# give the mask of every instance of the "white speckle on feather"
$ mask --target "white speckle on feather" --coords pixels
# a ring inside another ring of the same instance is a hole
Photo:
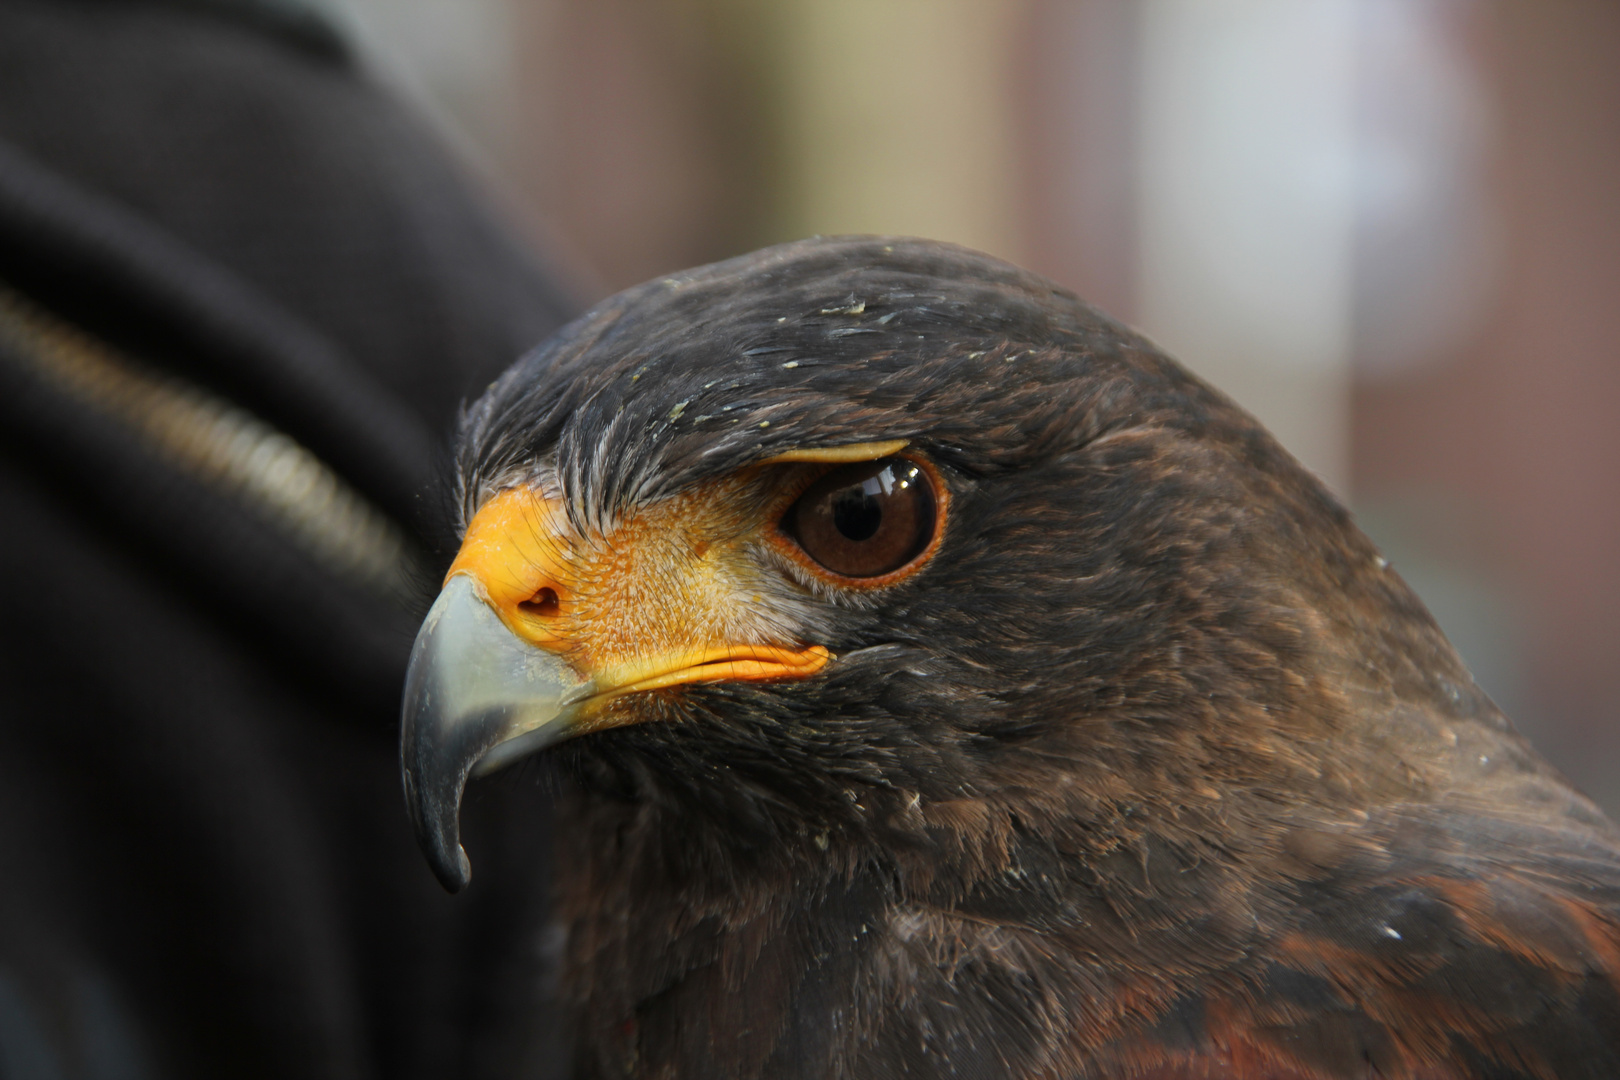
[[[793,369],[799,366],[799,361],[788,361],[781,366],[785,369]]]
[[[1403,940],[1402,934],[1390,925],[1386,925],[1381,928],[1383,934],[1395,940]]]

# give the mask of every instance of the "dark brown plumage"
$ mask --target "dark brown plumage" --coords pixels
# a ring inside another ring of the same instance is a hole
[[[1611,1077],[1620,1074],[1620,833],[1529,748],[1472,680],[1423,607],[1327,492],[1245,414],[1142,339],[1041,279],[959,248],[917,241],[836,238],[789,245],[644,285],[605,303],[506,374],[466,417],[458,456],[461,492],[480,545],[493,534],[492,497],[525,490],[539,509],[504,535],[543,539],[541,555],[470,555],[457,564],[510,629],[592,684],[550,759],[559,777],[560,918],[568,931],[563,996],[575,1019],[578,1077],[986,1077],[1304,1080]],[[924,469],[940,500],[938,541],[888,577],[836,577],[784,514],[799,491],[856,453]],[[518,730],[510,725],[458,750],[459,774],[434,764],[428,705],[408,705],[407,774],[425,841],[453,885],[454,803],[470,760]],[[660,687],[617,673],[643,652],[736,644],[774,648],[775,678],[701,672]]]

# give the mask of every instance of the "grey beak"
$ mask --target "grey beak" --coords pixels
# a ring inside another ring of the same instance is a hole
[[[591,684],[560,657],[530,645],[509,631],[482,597],[475,579],[460,573],[449,581],[431,608],[415,640],[407,676],[401,728],[401,763],[406,800],[420,845],[436,876],[448,891],[457,892],[470,881],[470,863],[459,839],[459,810],[468,774],[481,775],[567,736],[579,703],[591,695]]]

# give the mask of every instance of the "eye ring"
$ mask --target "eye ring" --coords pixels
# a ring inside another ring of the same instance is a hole
[[[910,577],[929,562],[943,539],[950,503],[950,492],[935,464],[920,456],[901,454],[859,463],[833,465],[807,474],[786,493],[774,513],[774,524],[767,532],[767,538],[778,551],[821,580],[848,589],[869,590],[891,586]],[[927,532],[899,565],[879,573],[860,575],[839,572],[812,555],[793,527],[795,515],[807,497],[815,498],[817,487],[835,475],[873,469],[887,461],[915,466],[915,478],[926,485],[931,521]]]

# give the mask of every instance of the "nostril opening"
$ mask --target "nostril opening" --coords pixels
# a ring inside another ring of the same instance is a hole
[[[558,616],[560,606],[558,596],[552,588],[546,587],[540,589],[534,596],[518,605],[519,609],[528,615],[546,618]]]

